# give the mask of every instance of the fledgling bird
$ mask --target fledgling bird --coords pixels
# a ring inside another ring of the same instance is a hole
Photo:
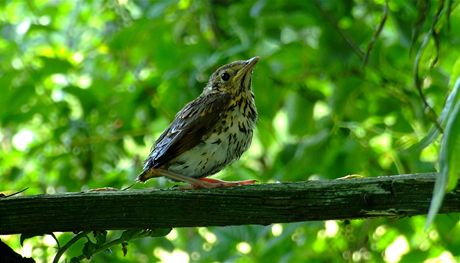
[[[228,187],[255,183],[255,180],[228,182],[215,179],[204,178],[220,171],[231,162],[238,159],[250,146],[257,117],[257,113],[252,86],[252,71],[259,59],[257,56],[247,60],[236,61],[218,68],[211,76],[206,86],[201,94],[182,108],[176,115],[174,120],[156,141],[151,152],[145,161],[143,172],[138,177],[139,181],[144,182],[150,178],[163,176],[176,181],[190,182],[192,188],[207,188]]]

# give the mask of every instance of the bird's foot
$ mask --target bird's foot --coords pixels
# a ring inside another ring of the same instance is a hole
[[[196,180],[200,183],[194,182],[189,185],[179,187],[179,189],[183,190],[196,189],[204,189],[223,188],[239,186],[248,185],[253,184],[257,182],[257,180],[253,180],[233,181],[225,181],[217,179],[207,178],[200,178]]]
[[[211,184],[215,184],[219,186],[228,187],[238,186],[247,185],[253,184],[257,182],[257,180],[252,180],[234,181],[226,181],[217,179],[207,178],[200,178],[199,180],[203,182],[206,182]]]
[[[98,192],[113,191],[117,191],[121,190],[116,188],[110,187],[102,187],[100,188],[90,189],[83,192]]]
[[[239,186],[253,184],[257,181],[255,180],[233,181],[225,181],[216,179],[206,178],[195,178],[183,175],[164,169],[156,169],[155,173],[162,176],[166,177],[172,180],[184,182],[191,184],[186,186],[181,186],[178,188],[182,190],[195,189],[205,189],[222,188]]]
[[[365,178],[365,176],[357,174],[350,174],[352,175],[347,175],[339,178],[335,178],[338,180],[347,179],[358,179]]]

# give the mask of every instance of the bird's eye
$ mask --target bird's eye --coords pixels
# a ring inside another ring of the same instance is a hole
[[[223,81],[228,81],[230,79],[230,75],[227,73],[225,72],[221,74],[221,77]]]

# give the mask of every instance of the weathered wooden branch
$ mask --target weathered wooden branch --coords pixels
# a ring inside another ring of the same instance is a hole
[[[56,194],[0,198],[0,234],[31,233],[47,233],[57,231],[106,230],[115,229],[148,229],[160,227],[184,227],[259,224],[265,225],[273,223],[315,220],[366,218],[371,217],[399,217],[426,214],[429,206],[436,174],[412,174],[366,178],[255,185],[225,189],[179,190],[138,190]],[[460,189],[446,195],[441,213],[460,212]]]

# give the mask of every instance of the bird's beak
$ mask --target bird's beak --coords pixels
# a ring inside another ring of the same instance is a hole
[[[259,60],[259,56],[256,56],[250,59],[246,60],[246,64],[243,68],[244,71],[247,72],[251,71],[257,63]]]
[[[250,86],[251,78],[252,71],[255,66],[259,60],[259,58],[260,57],[256,56],[252,58],[247,60],[244,62],[245,64],[240,70],[237,74],[236,78],[234,78],[238,80],[238,82],[241,81],[242,86],[247,87],[249,87]]]

